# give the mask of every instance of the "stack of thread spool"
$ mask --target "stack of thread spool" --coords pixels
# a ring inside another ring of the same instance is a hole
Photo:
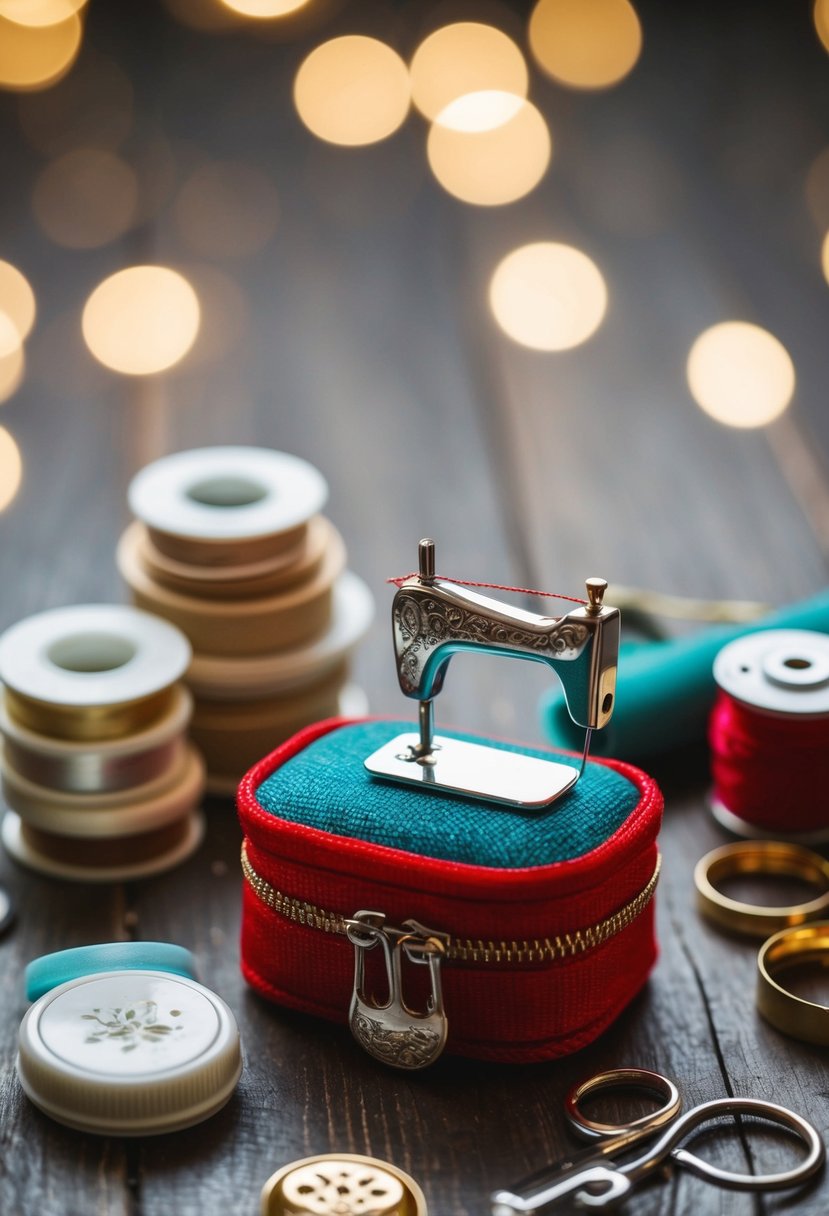
[[[711,806],[714,816],[726,829],[740,836],[806,842],[829,841],[829,808],[825,796],[829,783],[829,636],[806,630],[766,630],[739,638],[722,649],[714,662],[714,676],[720,691],[709,725],[713,783]]]
[[[124,531],[116,557],[135,604],[170,620],[187,635],[195,651],[186,681],[196,700],[190,734],[205,756],[211,793],[233,793],[244,771],[303,726],[341,712],[364,712],[364,699],[347,685],[350,654],[371,623],[372,598],[364,583],[346,568],[346,550],[338,531],[320,512],[327,498],[327,485],[319,472],[300,458],[271,450],[251,447],[216,447],[183,452],[160,459],[139,472],[129,487],[129,503],[136,520]]]
[[[17,860],[41,873],[83,881],[115,881],[157,873],[179,863],[197,847],[203,834],[203,820],[198,808],[205,784],[202,758],[185,740],[193,699],[180,682],[192,654],[186,638],[172,626],[134,608],[114,605],[87,605],[46,611],[15,624],[0,637],[0,678],[3,684],[0,730],[3,738],[2,787],[8,808],[2,827],[2,843]]]

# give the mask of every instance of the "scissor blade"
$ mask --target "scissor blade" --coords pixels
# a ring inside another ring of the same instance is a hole
[[[598,1206],[615,1201],[629,1190],[630,1184],[625,1178],[596,1146],[581,1150],[558,1162],[533,1173],[511,1188],[495,1192],[491,1196],[491,1216],[541,1216],[564,1204],[571,1205],[576,1192],[588,1190]]]

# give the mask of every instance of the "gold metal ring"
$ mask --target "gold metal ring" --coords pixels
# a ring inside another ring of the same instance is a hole
[[[565,1116],[572,1130],[583,1139],[611,1138],[635,1130],[646,1128],[656,1131],[674,1119],[681,1109],[681,1097],[675,1084],[662,1074],[641,1068],[619,1068],[600,1072],[572,1088],[565,1099]],[[587,1097],[602,1092],[624,1091],[631,1089],[656,1094],[664,1103],[657,1110],[621,1123],[608,1123],[589,1119],[581,1109],[581,1102]]]
[[[765,937],[782,929],[795,927],[829,915],[829,862],[805,847],[788,842],[754,840],[732,843],[708,852],[696,865],[694,875],[699,911],[715,923],[740,934],[759,937]],[[821,894],[809,901],[789,906],[763,906],[732,899],[719,890],[717,884],[726,878],[748,874],[767,876],[778,875],[798,878],[820,889]]]
[[[260,1216],[348,1216],[359,1216],[370,1209],[373,1216],[428,1216],[425,1199],[419,1186],[410,1176],[391,1164],[374,1158],[344,1153],[319,1155],[293,1162],[281,1169],[268,1180],[261,1193]]]
[[[829,965],[829,920],[775,933],[765,942],[758,953],[758,982],[756,998],[758,1011],[767,1021],[785,1034],[803,1041],[823,1046],[829,1045],[829,1007],[799,997],[784,987],[777,977],[790,968],[804,964],[825,970]]]

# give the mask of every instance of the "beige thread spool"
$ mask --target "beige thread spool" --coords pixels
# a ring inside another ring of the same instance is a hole
[[[159,459],[141,470],[133,479],[127,492],[132,513],[148,527],[153,545],[169,559],[187,564],[209,566],[235,566],[261,562],[296,549],[302,542],[308,522],[321,510],[327,498],[327,484],[319,472],[301,458],[263,448],[236,446],[223,446],[185,451]]]
[[[302,543],[296,548],[268,560],[245,564],[221,565],[201,565],[173,560],[155,547],[146,526],[136,519],[126,530],[119,544],[157,584],[173,592],[212,599],[226,600],[279,594],[313,579],[319,571],[332,537],[332,524],[322,516],[317,516],[308,523]]]
[[[126,547],[119,547],[117,558],[120,572],[130,588],[136,606],[157,613],[180,628],[190,641],[196,651],[224,655],[254,655],[295,647],[323,633],[330,622],[333,584],[345,566],[345,547],[339,535],[332,529],[331,541],[316,576],[301,586],[292,588],[279,595],[247,599],[219,601],[173,592],[156,583],[139,564],[135,555]]]

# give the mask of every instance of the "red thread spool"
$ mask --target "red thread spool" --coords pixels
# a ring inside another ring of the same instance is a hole
[[[723,648],[714,663],[714,677],[721,691],[709,723],[713,784],[711,810],[720,824],[738,835],[816,841],[829,839],[829,636],[804,630],[768,630],[741,637]]]

